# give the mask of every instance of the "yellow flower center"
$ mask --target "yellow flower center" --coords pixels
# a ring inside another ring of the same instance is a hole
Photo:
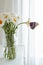
[[[13,22],[16,22],[16,18],[12,19],[15,21]]]
[[[9,16],[7,15],[3,18],[7,18]]]

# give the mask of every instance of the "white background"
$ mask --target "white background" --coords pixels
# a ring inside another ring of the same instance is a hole
[[[25,46],[25,60],[27,65],[43,65],[43,0],[8,0],[10,1],[6,0],[0,0],[0,12],[6,11],[7,12],[16,12],[17,14],[23,17],[23,21],[27,21],[29,17],[30,19],[30,21],[34,21],[39,22],[39,26],[36,27],[35,30],[31,30],[30,28],[27,28],[26,24],[24,28],[24,26],[20,27],[19,27],[17,35],[18,35],[18,41],[19,39],[18,43],[20,44],[24,44]],[[9,5],[9,3],[10,3],[10,4]],[[13,5],[12,6],[12,4],[13,4]],[[21,15],[21,14],[22,14],[23,15]],[[19,34],[19,32],[20,32],[20,33]],[[21,34],[21,32],[22,32],[22,33]],[[24,35],[24,33],[25,33],[25,34]]]

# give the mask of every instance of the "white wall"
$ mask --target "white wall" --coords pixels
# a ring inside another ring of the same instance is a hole
[[[17,14],[18,10],[18,0],[0,0],[0,12],[16,12]]]

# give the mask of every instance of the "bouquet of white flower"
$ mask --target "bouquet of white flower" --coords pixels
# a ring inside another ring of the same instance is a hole
[[[5,32],[6,40],[6,44],[4,52],[5,59],[6,58],[10,60],[15,58],[16,56],[15,46],[14,43],[15,45],[14,37],[15,32],[16,34],[16,30],[17,30],[19,25],[24,24],[26,24],[29,28],[29,25],[31,29],[33,29],[39,24],[36,22],[30,22],[29,20],[26,22],[22,22],[18,24],[16,24],[18,19],[19,19],[19,16],[15,16],[14,14],[8,13],[1,13],[0,16],[0,25],[4,31]]]

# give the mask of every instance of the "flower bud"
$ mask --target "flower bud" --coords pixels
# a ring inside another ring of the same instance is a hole
[[[38,25],[40,25],[36,22],[30,22],[30,28],[33,29]]]

